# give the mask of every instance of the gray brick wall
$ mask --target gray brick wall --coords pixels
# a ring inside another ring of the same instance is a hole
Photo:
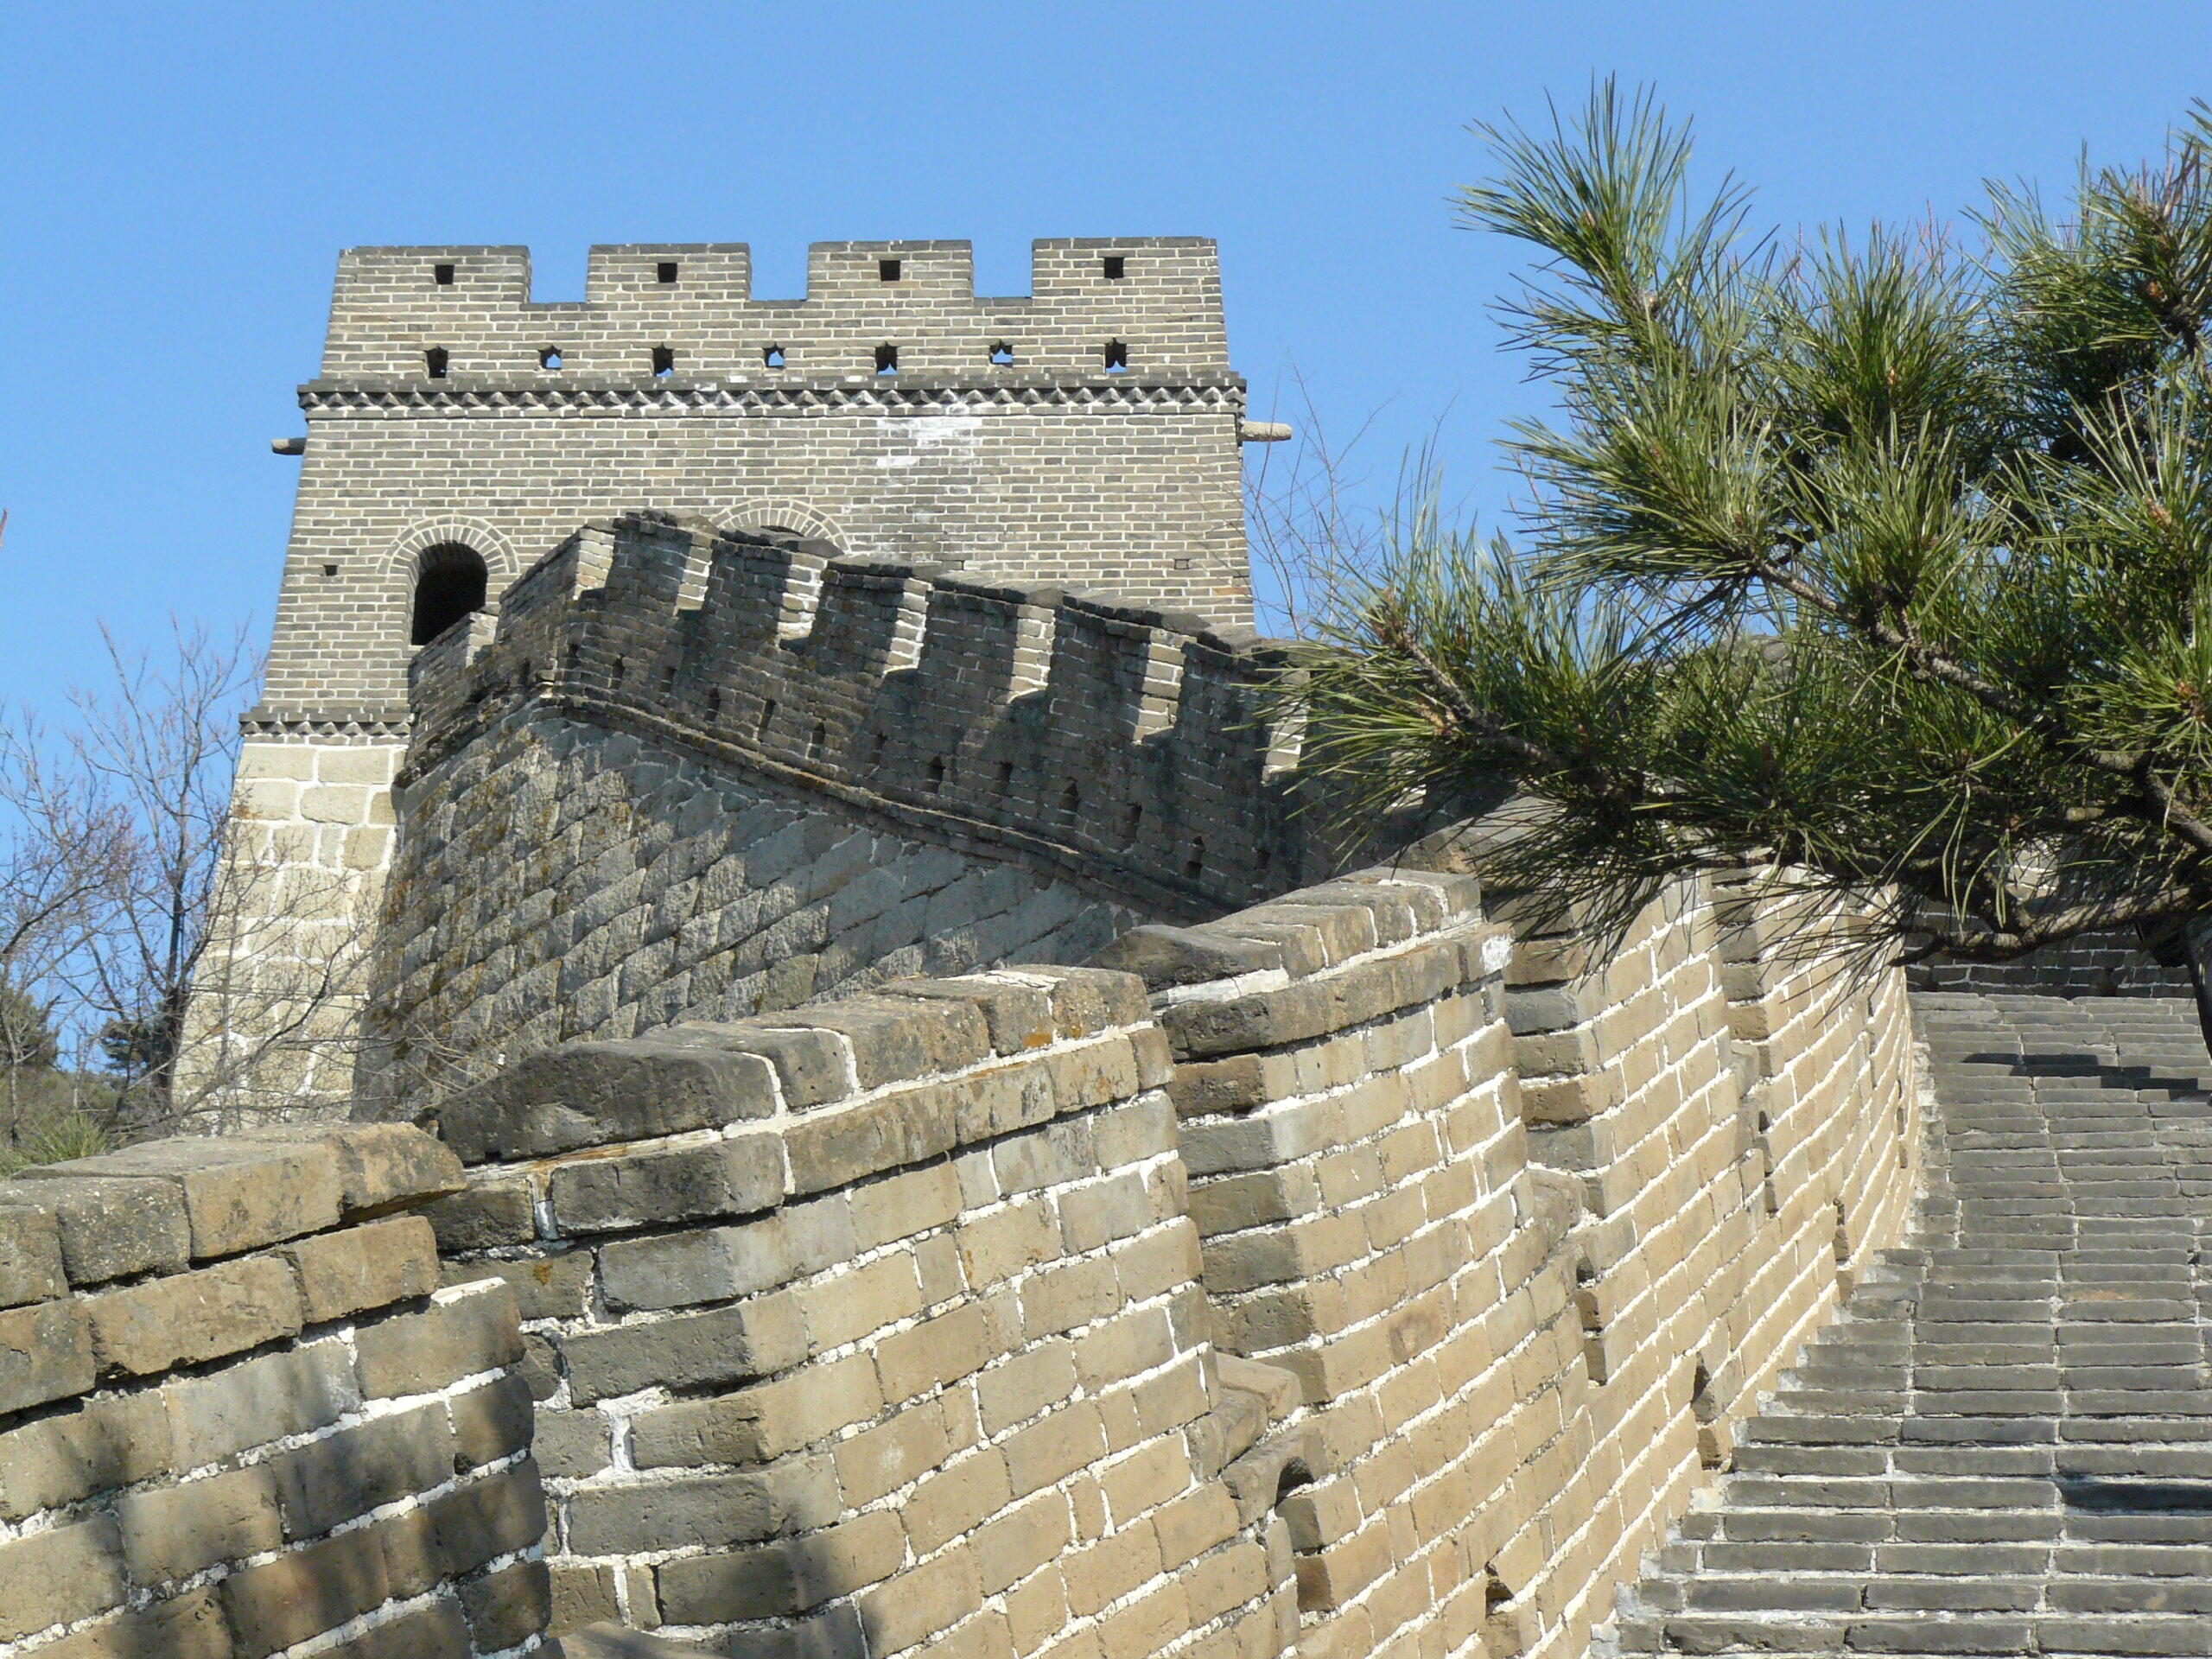
[[[957,973],[995,963],[1078,961],[1144,916],[1102,891],[910,833],[832,798],[812,797],[615,730],[572,721],[541,708],[519,711],[402,789],[410,835],[390,884],[364,1086],[391,1099],[413,1100],[574,1038],[625,1038],[684,1020],[731,1020],[864,989],[902,975]]]
[[[1239,623],[1251,614],[1238,472],[1243,386],[1227,363],[1215,248],[1199,238],[1037,243],[1032,296],[976,298],[966,243],[817,244],[805,300],[753,301],[743,245],[595,248],[585,302],[533,303],[526,250],[466,247],[351,249],[341,258],[321,376],[301,390],[309,429],[265,693],[273,712],[321,716],[401,713],[415,562],[428,546],[460,541],[486,558],[493,594],[584,520],[637,506],[696,512],[727,526],[780,525],[829,538],[844,552],[947,562],[976,575],[1082,583]],[[895,372],[875,370],[883,347],[897,351]]]

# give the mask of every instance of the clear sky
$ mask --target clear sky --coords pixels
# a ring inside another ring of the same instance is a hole
[[[1022,292],[1033,236],[1206,234],[1220,240],[1232,351],[1263,416],[1294,365],[1338,434],[1382,410],[1366,443],[1378,489],[1438,417],[1452,480],[1488,512],[1507,494],[1490,447],[1503,418],[1535,404],[1486,308],[1516,263],[1510,246],[1453,227],[1450,191],[1484,167],[1465,122],[1580,99],[1594,72],[1655,84],[1672,111],[1696,117],[1703,162],[1758,185],[1755,217],[1785,228],[1954,213],[1993,175],[2068,182],[2079,154],[2131,162],[2153,150],[2192,96],[2212,95],[2212,11],[2197,3],[1729,1],[1592,3],[938,4],[537,3],[154,4],[0,10],[0,502],[11,514],[0,554],[0,697],[47,702],[98,668],[98,620],[146,639],[179,615],[268,625],[297,465],[269,454],[269,439],[302,429],[293,388],[315,371],[336,251],[352,243],[528,243],[540,298],[577,298],[590,242],[744,240],[753,245],[758,295],[800,293],[808,240],[891,237],[972,238],[983,291]]]

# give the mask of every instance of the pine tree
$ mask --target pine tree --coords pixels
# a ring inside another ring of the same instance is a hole
[[[2166,961],[2189,963],[2203,1019],[2212,888],[2212,113],[2199,105],[2156,164],[2081,171],[2070,218],[2055,219],[2031,189],[1993,187],[1968,248],[1936,227],[1822,235],[1789,247],[1745,234],[1748,194],[1731,179],[1702,198],[1689,187],[1690,135],[1653,101],[1601,84],[1574,118],[1483,128],[1498,175],[1462,194],[1465,221],[1529,243],[1541,258],[1504,310],[1512,340],[1558,397],[1554,417],[1518,425],[1508,446],[1530,485],[1522,543],[1481,543],[1420,512],[1382,559],[1337,579],[1301,683],[1309,763],[1334,776],[1347,813],[1521,796],[1520,832],[1490,849],[1490,878],[1614,926],[1669,884],[1714,862],[1770,864],[1854,921],[1871,960],[2002,960],[2084,933],[2132,928]]]

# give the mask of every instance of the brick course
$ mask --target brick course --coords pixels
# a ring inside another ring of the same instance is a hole
[[[487,1395],[512,1389],[521,1351],[511,1288],[497,1279],[441,1290],[429,1226],[398,1211],[459,1186],[459,1164],[420,1130],[396,1126],[249,1140],[176,1139],[38,1171],[8,1188],[9,1215],[64,1218],[72,1245],[48,1297],[0,1313],[25,1329],[0,1328],[0,1655],[94,1659],[156,1654],[188,1659],[257,1659],[343,1631],[346,1652],[466,1656],[505,1649],[543,1626],[543,1593],[528,1574],[545,1517],[528,1450],[528,1408],[498,1410]],[[176,1194],[183,1242],[207,1266],[146,1254],[143,1218],[105,1199],[119,1189]],[[490,1492],[525,1491],[505,1529],[484,1523]],[[149,1276],[113,1283],[120,1264]]]

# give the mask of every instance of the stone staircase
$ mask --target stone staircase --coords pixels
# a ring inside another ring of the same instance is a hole
[[[1599,1636],[1597,1653],[2212,1655],[2212,1370],[2207,1370],[2212,1217],[2212,1066],[2186,1001],[1925,994],[1915,1003],[1937,1096],[1919,1226],[1909,1247],[1889,1252],[1743,1434],[1732,1471],[1687,1517]]]

